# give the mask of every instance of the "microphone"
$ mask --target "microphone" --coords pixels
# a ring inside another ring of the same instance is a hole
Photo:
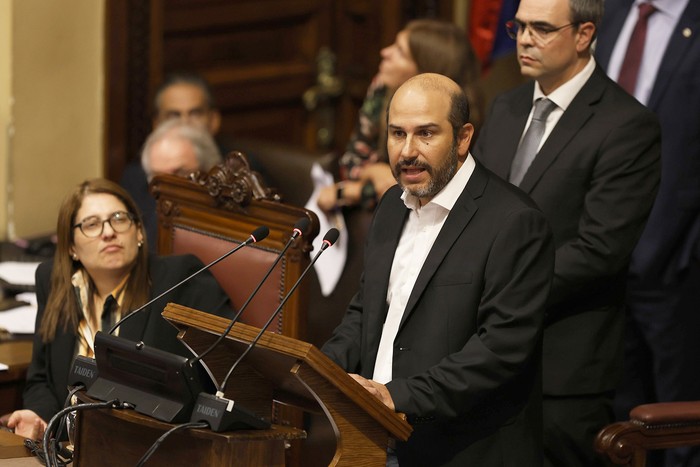
[[[227,252],[179,282],[149,301],[132,312],[123,317],[109,330],[109,334],[113,334],[116,329],[125,321],[143,310],[164,296],[201,273],[215,265],[240,249],[252,243],[255,243],[264,239],[269,235],[269,228],[265,226],[260,226],[251,233],[247,240]]]
[[[213,266],[248,244],[257,242],[262,240],[269,235],[269,229],[265,226],[260,226],[252,232],[248,239],[239,245],[200,269],[130,313],[121,318],[107,333],[111,336],[117,328],[124,322],[167,294],[199,274]],[[88,390],[98,377],[98,367],[96,363],[96,359],[77,355],[73,361],[69,375],[69,386],[76,386],[82,383]]]
[[[279,254],[262,279],[233,318],[231,319],[230,323],[226,329],[217,339],[214,343],[198,356],[190,360],[190,364],[193,365],[198,361],[202,359],[212,351],[228,334],[243,312],[262,286],[291,245],[298,237],[303,236],[304,232],[308,229],[310,222],[308,218],[304,217],[298,220],[294,225],[292,234],[282,250]]]
[[[311,261],[253,340],[232,366],[217,391],[216,396],[204,392],[200,393],[195,403],[195,408],[189,421],[194,422],[205,421],[213,431],[218,432],[241,428],[246,429],[262,429],[269,428],[270,423],[236,404],[231,400],[224,397],[224,390],[228,380],[237,366],[253,348],[262,336],[266,329],[275,318],[322,253],[336,242],[340,234],[337,229],[331,228],[325,235],[321,248]]]

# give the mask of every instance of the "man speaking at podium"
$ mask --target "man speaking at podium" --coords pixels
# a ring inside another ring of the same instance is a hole
[[[390,408],[407,415],[414,430],[408,441],[388,450],[388,465],[415,466],[541,466],[541,341],[544,306],[552,277],[554,254],[551,233],[545,218],[528,197],[478,164],[468,152],[473,132],[467,99],[457,84],[442,75],[424,74],[412,78],[397,90],[389,105],[387,146],[392,170],[399,184],[388,191],[378,206],[367,241],[363,279],[343,319],[321,350]]]

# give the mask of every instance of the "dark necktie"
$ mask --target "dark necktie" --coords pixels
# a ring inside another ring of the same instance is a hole
[[[656,10],[654,6],[649,3],[643,3],[639,5],[639,17],[632,33],[624,60],[621,67],[618,79],[618,84],[630,94],[634,95],[641,63],[647,34],[648,18]]]
[[[101,318],[101,330],[106,333],[116,322],[116,318],[114,310],[118,305],[118,303],[111,294],[106,298],[104,303]]]
[[[541,98],[536,101],[532,120],[517,150],[511,166],[509,181],[514,185],[519,186],[527,170],[537,154],[540,143],[545,130],[546,119],[551,112],[558,106],[547,98]]]

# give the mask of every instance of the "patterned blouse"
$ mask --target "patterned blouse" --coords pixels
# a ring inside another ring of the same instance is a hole
[[[98,329],[94,329],[90,324],[88,304],[91,291],[90,290],[87,274],[82,268],[74,273],[71,279],[76,295],[78,302],[83,314],[78,327],[78,334],[76,344],[76,354],[93,358],[94,356],[94,338],[97,331],[105,331],[111,328],[121,317],[121,305],[128,274],[122,281],[106,299],[98,324]]]
[[[360,168],[364,165],[386,160],[385,148],[380,149],[380,145],[384,140],[382,133],[384,129],[382,123],[386,103],[387,87],[379,83],[375,77],[369,87],[364,101],[358,113],[358,120],[349,141],[345,152],[339,159],[340,180],[359,180]]]

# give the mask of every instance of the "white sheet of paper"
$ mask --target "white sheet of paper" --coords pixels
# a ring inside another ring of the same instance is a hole
[[[30,305],[22,306],[8,310],[0,311],[0,328],[4,329],[13,334],[32,334],[35,330],[35,323],[37,311],[36,298],[35,294],[31,293],[23,293],[16,296],[17,300],[29,301]]]
[[[311,170],[311,176],[314,183],[314,190],[305,208],[315,212],[319,218],[320,230],[313,243],[312,257],[319,251],[326,233],[330,228],[334,227],[338,229],[340,233],[338,240],[332,247],[327,249],[314,265],[319,281],[322,294],[326,296],[333,292],[343,271],[347,257],[348,233],[342,212],[335,212],[328,215],[318,207],[317,200],[321,188],[334,184],[333,175],[323,170],[319,163],[314,163]]]
[[[10,284],[17,285],[35,285],[35,273],[37,268],[40,263],[36,262],[21,262],[9,261],[7,262],[0,262],[0,278]]]

